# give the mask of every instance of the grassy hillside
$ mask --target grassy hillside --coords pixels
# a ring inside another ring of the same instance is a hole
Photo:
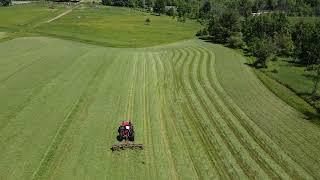
[[[37,23],[44,21],[51,16],[55,16],[61,12],[65,9],[64,7],[59,5],[52,9],[49,8],[49,4],[45,3],[32,3],[30,4],[16,5],[8,7],[1,7],[0,5],[0,28],[17,30],[22,30],[28,27],[31,27]]]
[[[250,68],[244,64],[245,59],[233,51],[218,45],[212,45],[196,40],[186,41],[165,46],[135,49],[125,48],[105,48],[68,41],[41,37],[43,38],[22,38],[0,43],[0,120],[0,179],[28,179],[32,177],[47,179],[102,179],[106,177],[114,179],[124,178],[143,179],[208,179],[219,178],[223,179],[246,178],[320,178],[319,127],[304,119],[305,117],[283,102],[262,85]],[[136,129],[136,142],[145,144],[144,151],[133,151],[111,152],[110,147],[115,143],[118,123],[126,119],[132,119]],[[9,50],[14,48],[15,52]]]
[[[0,27],[6,31],[13,32],[15,36],[28,34],[33,36],[42,35],[52,36],[106,46],[117,47],[140,47],[153,46],[161,44],[165,44],[186,39],[194,38],[195,33],[200,29],[200,25],[194,21],[189,20],[185,23],[180,22],[167,16],[157,16],[127,8],[109,7],[100,5],[94,6],[87,4],[81,4],[77,6],[72,5],[68,6],[61,4],[39,3],[33,3],[31,4],[19,5],[8,7],[0,7]],[[144,24],[147,17],[152,21],[149,25]]]
[[[200,29],[199,24],[193,21],[188,21],[184,23],[177,22],[177,20],[166,16],[157,16],[126,8],[110,7],[100,6],[96,7],[92,7],[88,5],[82,5],[76,8],[69,14],[57,20],[50,23],[43,24],[36,30],[38,31],[47,34],[60,36],[75,39],[77,39],[88,42],[96,42],[105,46],[124,47],[142,47],[173,42],[194,37],[194,34]],[[145,21],[148,17],[151,21],[150,25],[146,25]]]

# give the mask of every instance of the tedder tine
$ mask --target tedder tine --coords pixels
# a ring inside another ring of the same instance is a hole
[[[142,151],[143,147],[144,149],[143,144],[142,144],[126,143],[124,144],[116,144],[111,147],[111,150],[114,151],[122,150],[127,149],[141,149]]]

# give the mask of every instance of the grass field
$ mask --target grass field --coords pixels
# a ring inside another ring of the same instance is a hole
[[[36,30],[46,34],[55,35],[68,38],[81,40],[87,42],[95,42],[105,46],[122,47],[141,47],[152,46],[160,44],[164,44],[193,37],[200,28],[196,22],[190,20],[185,23],[181,23],[167,16],[157,16],[142,12],[126,8],[109,7],[101,6],[97,6],[97,8],[82,4],[73,10],[70,14],[50,23],[43,24]],[[146,26],[145,21],[148,17],[152,22]]]
[[[0,39],[5,38],[7,35],[5,32],[0,32]]]
[[[63,6],[58,6],[57,5],[55,9],[50,9],[48,5],[49,4],[37,3],[30,3],[32,4],[14,5],[16,6],[6,7],[0,7],[0,28],[11,29],[15,30],[15,31],[24,29],[29,28],[46,19],[51,16],[55,16],[61,12],[65,9]]]
[[[197,22],[188,19],[186,23],[177,22],[177,20],[167,16],[157,16],[127,8],[108,7],[100,5],[94,7],[88,3],[77,5],[52,4],[43,2],[44,3],[35,3],[5,7],[0,7],[0,29],[10,32],[14,32],[16,37],[19,37],[19,34],[33,36],[50,36],[73,40],[93,44],[97,44],[110,47],[144,47],[170,43],[181,40],[193,38],[195,34],[201,27]],[[150,25],[145,25],[145,21],[148,17],[151,21]],[[48,7],[54,7],[53,9]]]
[[[200,25],[190,20],[185,23],[180,23],[166,16],[155,16],[130,9],[100,6],[94,7],[88,3],[75,6],[54,5],[54,9],[50,9],[48,3],[33,3],[0,9],[0,179],[255,179],[320,179],[320,126],[290,106],[301,103],[300,99],[288,105],[277,96],[291,96],[279,86],[276,95],[263,85],[251,68],[244,64],[248,61],[235,51],[224,47],[193,39],[194,35]],[[143,143],[145,147],[142,151],[129,150],[118,152],[111,152],[110,147],[117,142],[116,138],[119,122],[128,119],[134,122],[136,132],[135,143]],[[278,75],[281,79],[287,78],[289,71],[282,70]],[[150,25],[143,24],[147,16],[152,20]],[[305,88],[304,84],[296,88]],[[33,37],[21,37],[28,35]]]
[[[281,59],[277,61],[273,61],[269,62],[269,66],[268,69],[262,70],[270,77],[271,77],[277,81],[293,90],[296,93],[302,97],[306,99],[310,99],[310,101],[313,105],[319,109],[320,107],[320,102],[316,100],[311,101],[311,94],[313,87],[313,79],[315,72],[310,71],[306,71],[306,68],[298,64],[296,64],[284,59]],[[319,89],[318,92],[319,94]]]
[[[0,179],[123,179],[208,179],[219,178],[223,179],[248,178],[252,179],[279,178],[316,179],[320,178],[320,127],[306,120],[305,116],[283,102],[263,85],[248,66],[244,65],[246,59],[232,50],[196,40],[184,41],[164,46],[134,49],[126,48],[106,48],[63,40],[41,37],[35,38],[20,38],[0,43],[0,175]],[[118,123],[125,119],[131,119],[136,127],[136,141],[145,145],[144,151],[126,151],[112,153],[109,148],[115,143]],[[14,48],[15,52],[9,50]]]

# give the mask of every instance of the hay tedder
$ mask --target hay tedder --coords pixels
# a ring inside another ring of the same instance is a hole
[[[129,121],[125,121],[121,122],[119,127],[118,129],[118,133],[117,140],[121,143],[113,145],[111,148],[112,151],[128,149],[143,149],[143,144],[137,144],[133,143],[134,141],[135,131],[134,133],[134,128],[133,124]]]

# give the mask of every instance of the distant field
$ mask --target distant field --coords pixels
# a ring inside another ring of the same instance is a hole
[[[41,37],[36,38],[21,38],[0,43],[0,179],[124,179],[269,179],[320,179],[320,127],[306,120],[305,116],[287,105],[265,87],[245,63],[246,59],[234,51],[218,45],[214,45],[196,40],[190,40],[164,46],[134,49],[126,48],[107,48],[63,40]],[[132,119],[136,129],[136,142],[145,144],[145,149],[141,151],[133,151],[111,152],[110,147],[115,143],[118,123],[126,119]]]
[[[35,24],[43,21],[47,18],[51,16],[54,16],[59,13],[64,9],[62,6],[58,6],[57,5],[55,9],[50,9],[47,3],[31,3],[30,4],[26,4],[16,5],[8,7],[0,7],[0,28],[7,28],[17,30],[22,30]]]
[[[87,42],[94,42],[102,45],[116,47],[141,47],[152,46],[160,44],[164,44],[181,40],[193,38],[196,32],[200,29],[200,25],[193,21],[189,20],[185,23],[177,22],[177,20],[167,16],[156,16],[126,8],[97,6],[97,8],[82,4],[67,15],[62,17],[57,20],[50,23],[43,24],[35,30],[42,33],[80,40]],[[146,18],[149,18],[151,21],[150,25],[145,25]]]
[[[63,4],[54,4],[53,6],[49,3],[33,3],[29,4],[17,5],[9,7],[0,7],[0,27],[9,31],[20,32],[29,32],[35,35],[39,34],[59,37],[96,44],[113,47],[144,47],[170,43],[186,39],[194,38],[196,32],[201,28],[199,24],[194,21],[189,20],[185,23],[178,22],[177,20],[167,16],[157,16],[127,8],[109,7],[98,5],[94,7],[88,3],[79,5],[75,8],[72,6],[67,6]],[[152,21],[149,25],[144,24],[147,17]],[[69,11],[73,8],[72,12],[64,14],[65,12]],[[53,9],[49,8],[51,5]]]

